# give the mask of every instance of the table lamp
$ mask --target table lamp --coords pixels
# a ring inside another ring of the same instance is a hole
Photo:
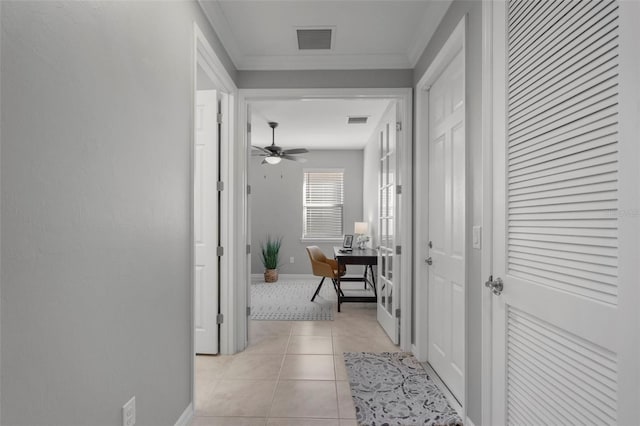
[[[370,238],[366,235],[368,231],[368,222],[355,222],[354,228],[354,232],[357,236],[356,242],[359,249],[364,249],[366,245]]]

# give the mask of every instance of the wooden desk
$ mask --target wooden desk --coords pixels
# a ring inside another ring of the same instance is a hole
[[[365,266],[363,277],[340,277],[337,279],[338,291],[338,312],[340,312],[341,302],[360,302],[377,303],[377,292],[374,272],[372,266],[377,265],[377,261],[378,255],[377,250],[371,249],[359,249],[355,248],[349,253],[341,253],[342,247],[334,247],[334,258],[337,260],[338,264],[346,267],[346,265],[361,265]],[[341,288],[341,282],[355,282],[364,282],[364,286],[363,293],[367,291],[367,286],[370,286],[374,296],[359,295],[361,296],[345,296]]]

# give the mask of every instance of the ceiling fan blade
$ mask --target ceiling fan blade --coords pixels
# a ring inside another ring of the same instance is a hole
[[[264,148],[256,146],[252,146],[252,150],[256,152],[261,152],[266,154],[268,155],[272,154],[270,153],[272,152]]]
[[[299,157],[296,157],[288,155],[282,155],[281,158],[298,162],[303,163],[307,162],[307,159]]]
[[[295,154],[299,154],[306,153],[310,152],[307,149],[303,148],[298,148],[296,149],[292,149],[284,150],[282,153],[286,155]]]

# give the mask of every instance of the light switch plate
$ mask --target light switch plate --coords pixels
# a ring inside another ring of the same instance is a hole
[[[482,234],[481,230],[482,230],[481,226],[473,226],[472,233],[473,234],[472,239],[473,239],[472,243],[472,247],[475,249],[481,249],[482,241]]]

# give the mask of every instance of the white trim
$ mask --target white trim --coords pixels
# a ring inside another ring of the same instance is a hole
[[[492,89],[491,122],[491,130],[490,139],[492,160],[490,169],[482,172],[487,174],[491,173],[491,227],[492,233],[491,270],[497,272],[506,270],[505,264],[506,260],[505,245],[503,239],[505,235],[505,223],[498,217],[504,213],[506,206],[506,197],[504,185],[497,185],[497,181],[504,181],[506,174],[506,143],[505,139],[506,135],[507,63],[507,2],[499,0],[492,1],[491,20],[491,26],[486,30],[490,31],[491,59],[492,68],[490,74]],[[506,383],[504,357],[504,353],[495,354],[493,350],[497,340],[501,340],[503,345],[505,337],[504,317],[499,318],[494,316],[495,309],[494,302],[501,303],[497,300],[493,300],[489,303],[491,310],[485,314],[490,317],[491,331],[490,357],[487,361],[491,363],[490,373],[491,377],[488,413],[483,413],[483,417],[489,416],[490,424],[501,425],[506,423],[505,403],[506,399]],[[500,335],[494,334],[497,329]],[[499,315],[505,315],[503,310]],[[502,328],[495,325],[502,324]]]
[[[428,146],[429,124],[427,119],[429,111],[429,90],[431,86],[460,51],[465,52],[466,16],[463,16],[430,65],[420,79],[416,86],[416,128],[414,164],[415,169],[414,180],[416,188],[420,186],[428,185],[428,171],[426,167],[428,163]],[[423,267],[423,262],[428,256],[428,241],[424,238],[428,231],[419,219],[425,216],[429,210],[428,197],[419,197],[417,193],[414,208],[415,253],[413,265],[414,282],[421,284],[415,286],[415,303],[424,304],[428,301],[428,276]],[[428,310],[425,304],[423,309],[416,309],[414,344],[416,358],[422,362],[428,361]],[[465,314],[464,327],[465,354],[464,389],[464,395],[460,404],[462,417],[466,417],[466,402],[468,395],[468,329]],[[465,263],[467,277],[465,291],[465,313],[467,312],[469,304],[469,257],[468,252],[469,244],[466,240],[465,245],[467,253]],[[467,185],[466,194],[466,205],[469,206],[472,193]],[[464,125],[466,129],[466,150],[468,153],[468,126]],[[465,110],[468,110],[468,97],[465,89]],[[465,214],[465,227],[469,222],[470,214]],[[462,65],[465,69],[465,88],[466,86],[466,57]],[[466,182],[470,180],[467,172]]]
[[[469,417],[466,417],[466,421],[465,419],[464,424],[466,426],[475,426],[474,424]]]
[[[484,1],[482,5],[482,158],[483,193],[482,198],[482,231],[481,274],[482,280],[488,279],[492,272],[493,230],[493,148],[493,48],[492,28],[493,12],[493,1]],[[481,388],[481,424],[486,425],[491,424],[492,343],[492,294],[488,291],[483,291],[481,298]]]
[[[221,239],[223,246],[227,247],[227,255],[223,257],[220,267],[221,278],[220,301],[221,311],[228,320],[221,325],[219,331],[219,353],[230,353],[236,334],[228,331],[235,323],[233,315],[235,311],[234,287],[229,283],[233,283],[236,275],[234,267],[234,251],[237,232],[236,221],[243,219],[234,214],[234,201],[232,189],[237,180],[234,176],[233,152],[235,133],[234,110],[237,88],[205,36],[194,21],[193,29],[192,64],[190,117],[191,122],[189,139],[190,143],[189,188],[189,208],[191,212],[189,222],[190,246],[189,250],[190,278],[190,355],[192,360],[191,367],[191,408],[195,399],[195,276],[194,272],[195,256],[194,241],[195,229],[193,217],[194,196],[193,192],[194,182],[195,124],[195,113],[198,65],[200,65],[222,95],[223,131],[221,135],[221,180],[226,183],[229,191],[223,191],[221,215]]]
[[[220,327],[220,353],[225,354],[234,353],[236,333],[229,331],[235,324],[235,296],[234,288],[229,283],[234,282],[235,264],[234,242],[237,241],[237,223],[243,218],[235,214],[233,189],[237,179],[234,175],[235,103],[237,88],[218,57],[198,25],[194,21],[194,95],[197,76],[197,66],[200,65],[214,83],[216,89],[222,93],[222,112],[223,122],[221,138],[221,152],[220,157],[221,171],[221,178],[228,190],[223,191],[221,197],[222,206],[220,219],[221,223],[221,245],[227,249],[220,266],[221,277],[220,300],[220,310],[227,320]],[[195,312],[195,301],[192,310]],[[191,172],[193,175],[193,164]]]
[[[625,372],[618,377],[618,410],[617,420],[619,424],[631,424],[638,423],[640,416],[640,354],[640,316],[636,307],[640,301],[640,290],[637,284],[640,272],[640,188],[637,184],[640,180],[640,170],[638,166],[640,159],[640,146],[637,139],[640,134],[640,82],[638,78],[640,74],[640,53],[638,47],[640,32],[637,21],[640,17],[640,4],[636,1],[619,1],[619,28],[619,128],[619,191],[621,195],[618,208],[619,244],[619,281],[625,285],[620,290],[618,311],[623,315],[620,324],[625,326],[612,331],[620,343],[617,349],[618,361],[618,372]]]
[[[176,420],[175,426],[189,426],[192,422],[194,418],[195,413],[194,412],[194,408],[193,403],[190,403],[182,414],[177,421]]]
[[[247,109],[249,104],[256,101],[298,99],[386,99],[398,101],[398,113],[403,118],[402,130],[398,134],[398,146],[405,147],[401,154],[404,166],[399,172],[399,181],[403,186],[403,193],[401,213],[401,222],[407,224],[399,237],[400,243],[403,247],[400,264],[401,269],[400,302],[400,307],[402,314],[400,322],[400,335],[401,339],[400,348],[407,351],[411,349],[411,297],[401,297],[402,294],[411,295],[412,235],[412,148],[412,88],[345,88],[311,89],[239,89],[239,97],[238,136],[242,135],[244,152],[240,154],[245,160],[249,154],[246,143],[247,135]],[[236,280],[237,291],[247,290],[245,281]],[[238,306],[239,310],[246,310],[246,300],[244,306]]]

